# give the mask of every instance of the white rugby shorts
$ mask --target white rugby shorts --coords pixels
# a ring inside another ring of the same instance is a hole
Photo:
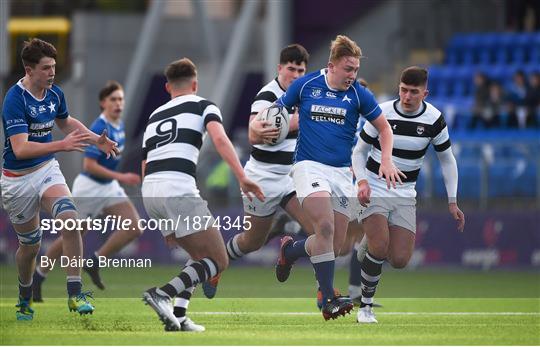
[[[31,220],[35,215],[39,213],[41,206],[41,198],[46,190],[55,185],[66,185],[65,179],[56,160],[52,159],[37,170],[28,174],[17,177],[9,177],[2,175],[0,179],[0,183],[2,194],[2,200],[3,206],[8,214],[10,221],[14,224],[23,224]]]
[[[286,203],[287,199],[290,199],[295,193],[295,189],[293,179],[287,174],[271,172],[260,167],[255,163],[248,161],[245,166],[244,170],[248,178],[260,186],[265,196],[265,201],[263,202],[253,196],[251,201],[242,193],[243,204],[245,212],[255,216],[264,217],[273,215],[282,202]]]
[[[387,219],[390,226],[394,225],[397,226],[402,227],[416,234],[416,208],[415,204],[416,200],[414,198],[378,197],[372,197],[367,207],[361,215],[362,220],[374,214],[378,214],[382,215]]]
[[[313,161],[305,160],[294,164],[291,172],[296,190],[297,196],[301,205],[307,196],[316,192],[325,191],[330,193],[334,210],[351,218],[351,199],[356,197],[353,183],[352,174],[349,167],[334,167]]]
[[[157,179],[149,180],[145,178],[142,187],[143,203],[148,214],[155,222],[160,223],[160,231],[164,237],[174,233],[176,238],[181,238],[209,228],[214,224],[214,219],[208,208],[206,201],[201,198],[195,185],[194,180],[185,180],[179,179],[162,181]]]
[[[81,218],[89,217],[94,218],[101,214],[105,208],[121,203],[123,203],[129,200],[124,190],[120,185],[118,181],[114,180],[108,183],[100,183],[83,174],[79,174],[74,181],[72,189],[72,194]]]

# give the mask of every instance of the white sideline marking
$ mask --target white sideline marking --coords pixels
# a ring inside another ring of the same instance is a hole
[[[422,316],[480,316],[484,315],[493,316],[540,316],[540,312],[376,312],[377,315],[406,315],[415,316],[413,315]],[[321,315],[321,312],[260,312],[238,311],[232,311],[228,312],[222,311],[210,312],[194,311],[190,311],[189,314],[208,315],[229,315],[233,314],[258,315],[265,316],[263,315],[274,316],[316,316]]]

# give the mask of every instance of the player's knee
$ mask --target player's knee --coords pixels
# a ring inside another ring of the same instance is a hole
[[[398,256],[394,256],[390,257],[389,261],[392,267],[396,269],[401,269],[407,266],[409,261],[410,257],[409,257],[405,255],[396,255]]]
[[[334,232],[334,227],[333,223],[327,220],[321,220],[316,222],[316,227],[320,236],[325,239],[333,240]]]
[[[389,244],[388,240],[374,240],[372,241],[370,240],[368,248],[369,252],[374,256],[380,259],[384,259],[387,258],[388,254],[388,248]]]
[[[143,229],[141,229],[137,227],[134,228],[134,229],[130,231],[130,239],[133,240],[141,236],[142,236],[143,232],[144,232]]]
[[[24,249],[34,249],[36,245],[39,246],[41,242],[42,236],[42,230],[39,226],[38,228],[30,232],[26,233],[22,233],[16,232],[17,236],[20,246]],[[39,247],[36,248],[39,250]]]
[[[73,199],[70,197],[60,197],[53,202],[51,210],[51,214],[54,219],[60,219],[65,220],[70,219],[74,219],[78,218],[78,212],[74,203]]]

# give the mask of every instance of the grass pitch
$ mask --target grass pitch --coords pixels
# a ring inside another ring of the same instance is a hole
[[[386,270],[376,299],[385,306],[376,310],[379,325],[360,325],[355,322],[356,313],[326,323],[315,307],[314,278],[310,267],[296,267],[288,283],[280,284],[275,279],[271,268],[231,268],[224,275],[216,298],[211,300],[204,299],[199,289],[191,303],[188,315],[197,323],[205,325],[207,330],[203,333],[165,332],[153,311],[142,303],[140,296],[143,290],[166,281],[178,271],[178,267],[155,267],[143,270],[103,270],[103,276],[108,289],[96,292],[96,312],[89,317],[67,312],[64,277],[62,271],[53,271],[43,287],[45,302],[33,304],[36,311],[33,322],[19,322],[15,320],[16,286],[15,268],[3,266],[0,270],[0,344],[5,345],[448,345],[540,345],[540,279],[536,272],[487,272],[440,270],[404,271]],[[346,292],[347,274],[339,269],[336,273],[336,286]],[[90,284],[85,289],[93,289]]]

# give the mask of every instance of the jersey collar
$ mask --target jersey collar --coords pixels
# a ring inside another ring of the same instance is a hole
[[[393,106],[394,109],[396,113],[397,113],[401,116],[407,118],[415,118],[420,116],[425,112],[427,108],[427,105],[424,100],[418,112],[413,114],[407,113],[400,111],[399,103],[400,99],[399,98],[394,101]]]
[[[286,92],[286,91],[280,83],[278,79],[278,77],[276,77],[275,80],[280,89],[284,92]]]
[[[327,72],[328,72],[326,68],[324,68],[320,70],[322,75],[324,76],[324,78],[327,88],[331,91],[336,93],[347,92],[353,85],[352,83],[351,86],[345,90],[338,90],[331,87],[328,82],[327,77]]]
[[[18,86],[25,91],[33,98],[37,101],[39,102],[43,101],[47,97],[48,89],[45,89],[45,92],[43,98],[40,99],[34,96],[29,90],[25,88],[22,82],[22,80],[25,78],[21,78],[17,83]]]
[[[107,124],[118,130],[122,129],[121,128],[121,120],[118,125],[116,125],[108,120],[104,114],[102,112],[99,116],[100,120],[101,119]]]

